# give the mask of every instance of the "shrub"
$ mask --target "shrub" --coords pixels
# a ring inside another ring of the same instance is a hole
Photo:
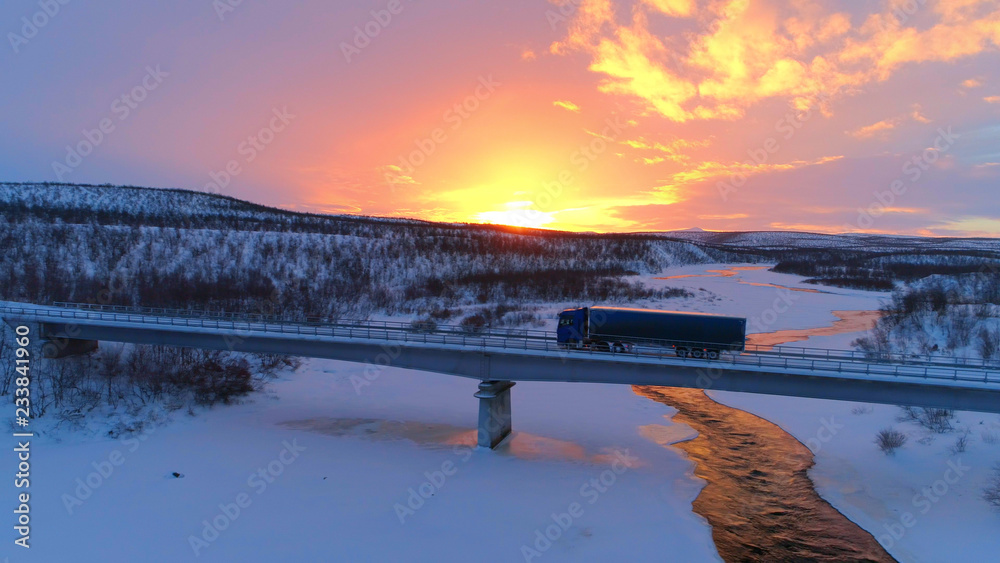
[[[260,363],[260,369],[263,374],[272,375],[277,371],[288,367],[296,370],[301,364],[301,360],[297,357],[283,354],[271,353],[259,353],[254,355]]]
[[[461,313],[461,311],[457,309],[444,308],[440,307],[436,307],[429,312],[430,318],[439,321],[445,321]]]
[[[989,430],[982,430],[981,437],[983,442],[990,445],[994,445],[1000,442],[1000,439],[997,434]]]
[[[903,433],[891,427],[880,430],[877,435],[875,442],[881,451],[887,455],[894,455],[895,450],[903,446],[907,440],[907,436]]]
[[[929,408],[927,407],[919,408],[907,406],[901,406],[902,412],[898,419],[901,422],[914,422],[934,433],[943,434],[953,430],[952,422],[954,418],[954,411],[947,409]]]
[[[963,453],[966,451],[968,444],[968,432],[965,432],[957,438],[950,450],[955,454]]]
[[[487,325],[487,319],[483,313],[476,313],[466,317],[461,320],[460,325],[463,329],[469,332],[476,333],[481,332]]]
[[[437,330],[438,326],[437,322],[429,318],[424,319],[418,319],[411,322],[410,326],[413,331],[423,333],[431,333]]]
[[[984,500],[996,509],[1000,510],[1000,463],[997,463],[994,467],[992,476],[991,476],[989,481],[983,492],[983,496]]]
[[[248,394],[254,390],[252,382],[252,374],[245,359],[229,360],[222,360],[215,357],[209,357],[193,367],[188,374],[190,378],[187,382],[194,394],[195,401],[199,404],[212,406],[217,403],[229,404],[234,398]]]
[[[984,360],[990,360],[997,356],[1000,351],[1000,331],[996,330],[991,330],[984,327],[979,331],[978,347],[979,353]]]
[[[857,339],[851,342],[851,346],[859,349],[864,352],[867,359],[872,360],[876,360],[891,352],[890,335],[890,329],[883,323],[878,323],[870,330],[868,335]]]
[[[968,308],[954,308],[945,310],[948,317],[945,325],[946,331],[946,342],[949,349],[957,349],[971,342],[972,332],[975,322],[972,314]]]

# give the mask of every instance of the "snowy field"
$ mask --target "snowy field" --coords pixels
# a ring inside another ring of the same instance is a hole
[[[458,560],[497,561],[718,561],[709,526],[690,507],[702,484],[683,455],[667,445],[692,437],[690,428],[670,422],[670,408],[635,395],[629,386],[519,382],[513,389],[514,436],[496,452],[472,449],[477,411],[477,381],[387,367],[370,385],[357,387],[364,365],[312,359],[241,404],[188,414],[178,411],[148,435],[118,440],[57,431],[32,441],[31,551],[12,548],[12,537],[0,553],[11,561]],[[821,495],[875,536],[901,561],[988,560],[1000,551],[1000,518],[979,497],[990,466],[1000,459],[1000,445],[984,443],[984,432],[1000,433],[1000,416],[958,412],[956,426],[970,428],[968,450],[958,455],[950,451],[958,434],[931,435],[912,424],[896,423],[896,407],[711,392],[712,398],[772,420],[816,452],[817,465],[810,471]],[[702,265],[673,269],[662,276],[691,276],[666,280],[642,278],[648,284],[691,289],[696,297],[635,305],[748,316],[750,332],[825,327],[836,321],[833,310],[874,310],[885,294],[802,284],[800,277],[744,268],[728,278],[708,272],[731,267]],[[880,453],[873,442],[877,430],[892,423],[911,439],[893,458]],[[857,333],[809,339],[808,346],[844,348]],[[948,463],[967,469],[942,492],[936,483],[957,475]],[[8,480],[6,496],[14,500],[13,479]],[[931,497],[918,497],[929,486]]]
[[[350,377],[364,373],[360,364],[316,360],[272,385],[271,393],[253,396],[253,403],[216,409],[190,417],[181,411],[142,441],[67,438],[61,444],[39,439],[34,444],[31,555],[8,551],[14,561],[384,561],[388,560],[487,561],[651,560],[670,554],[686,561],[718,561],[708,525],[690,509],[702,483],[692,478],[692,464],[675,451],[659,445],[691,437],[691,429],[670,424],[671,409],[637,396],[626,386],[523,383],[513,388],[515,434],[504,451],[473,450],[478,381],[389,368],[358,394]]]

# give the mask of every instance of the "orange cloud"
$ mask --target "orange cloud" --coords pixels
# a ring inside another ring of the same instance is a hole
[[[708,180],[725,178],[746,177],[770,172],[790,170],[827,163],[844,158],[840,156],[829,156],[811,160],[798,160],[786,163],[756,163],[752,161],[726,163],[715,161],[704,161],[686,169],[672,174],[668,183],[656,188],[654,193],[667,191],[674,199],[678,198],[677,194],[682,193],[679,188]]]
[[[406,174],[402,168],[396,165],[387,165],[379,168],[379,172],[381,172],[384,178],[389,185],[415,185],[420,184],[411,176]]]
[[[738,213],[734,214],[716,214],[698,215],[697,218],[701,220],[721,220],[742,219],[750,217],[745,213]]]
[[[1000,96],[987,96],[989,97],[984,97],[983,100],[989,103],[996,104],[1000,104]]]
[[[934,24],[920,29],[906,25],[917,17],[905,17],[906,12],[898,9],[908,0],[895,0],[887,5],[887,12],[870,15],[862,28],[863,36],[850,40],[841,57],[845,61],[867,63],[875,67],[877,79],[884,80],[903,64],[936,61],[947,62],[977,54],[1000,43],[1000,9],[996,0],[940,0],[936,2],[929,2],[938,18]]]
[[[913,111],[911,112],[910,117],[911,119],[920,123],[925,124],[931,123],[932,120],[925,116],[920,112],[919,107],[915,107]]]
[[[893,129],[898,125],[899,121],[897,118],[892,120],[883,120],[867,126],[862,127],[856,130],[849,132],[850,135],[859,138],[869,138],[881,133],[885,133]]]
[[[708,139],[699,141],[681,139],[677,139],[667,144],[656,142],[650,142],[641,137],[634,140],[626,140],[619,142],[634,149],[646,151],[655,151],[661,154],[651,157],[640,157],[637,161],[647,164],[655,164],[666,161],[677,162],[686,162],[690,160],[690,156],[681,152],[683,149],[692,148],[701,148],[709,146],[711,143]]]
[[[882,210],[882,213],[912,214],[919,213],[924,213],[928,212],[928,209],[921,208],[903,207],[887,207]]]
[[[673,16],[684,17],[692,15],[695,10],[695,0],[643,0],[646,4],[667,15]]]
[[[553,102],[554,106],[562,108],[572,112],[579,113],[581,108],[574,103],[570,101],[558,100]]]
[[[906,15],[906,0],[893,0],[854,25],[849,14],[825,11],[819,3],[803,0],[726,0],[712,4],[697,14],[699,29],[662,37],[651,29],[649,14],[692,15],[695,8],[684,1],[646,0],[633,7],[630,20],[622,24],[616,17],[616,4],[609,0],[580,0],[580,8],[571,22],[566,37],[550,46],[553,53],[585,52],[592,57],[588,69],[605,77],[598,86],[601,92],[638,99],[650,111],[677,122],[701,119],[738,119],[748,107],[766,98],[787,97],[800,111],[818,105],[825,97],[853,91],[869,83],[886,79],[903,65],[932,61],[955,61],[1000,45],[1000,0],[929,0],[919,28],[912,26],[918,17]]]
[[[921,113],[919,105],[914,105],[910,114],[896,117],[891,119],[883,120],[867,126],[862,127],[853,131],[849,131],[848,134],[857,138],[862,139],[871,138],[877,136],[884,139],[888,137],[889,132],[908,120],[915,121],[924,124],[932,122]]]
[[[772,222],[768,226],[774,230],[785,231],[791,231],[835,234],[845,232],[842,227],[827,225],[796,223]]]

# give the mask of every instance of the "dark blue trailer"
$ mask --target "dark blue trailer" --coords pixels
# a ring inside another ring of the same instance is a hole
[[[717,359],[721,351],[743,351],[745,346],[746,318],[711,314],[596,306],[565,310],[560,313],[557,334],[557,342],[568,347],[596,349],[623,352],[633,350],[636,346],[667,347],[673,349],[678,356]]]

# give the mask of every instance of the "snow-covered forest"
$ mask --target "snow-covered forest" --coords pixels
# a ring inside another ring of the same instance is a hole
[[[981,266],[978,271],[952,276],[929,276],[895,292],[891,300],[882,309],[882,316],[869,335],[856,341],[854,345],[874,354],[887,352],[921,355],[941,355],[992,360],[1000,357],[1000,271]]]
[[[373,314],[414,314],[460,305],[570,300],[603,301],[655,296],[647,289],[622,279],[625,274],[657,272],[674,265],[733,260],[737,256],[724,250],[652,237],[522,233],[503,227],[434,224],[412,221],[306,215],[261,207],[225,197],[192,192],[110,187],[0,184],[0,206],[4,211],[0,229],[0,257],[7,266],[0,274],[0,299],[38,302],[67,301],[260,312],[263,305],[288,317],[363,317]]]
[[[0,299],[41,303],[60,301],[256,313],[292,319],[402,317],[426,327],[443,323],[469,327],[540,326],[546,304],[627,304],[649,299],[688,298],[690,290],[642,284],[634,274],[655,274],[684,265],[707,263],[773,263],[776,270],[814,277],[814,283],[899,290],[871,339],[857,343],[865,348],[986,355],[997,338],[997,275],[984,287],[979,270],[1000,265],[994,241],[982,239],[930,239],[852,235],[839,237],[801,233],[711,233],[692,231],[661,234],[577,234],[484,225],[438,224],[421,221],[295,213],[201,192],[126,187],[0,183]],[[245,357],[223,354],[181,354],[162,349],[127,346],[54,366],[50,378],[37,378],[37,405],[72,414],[101,404],[143,404],[168,397],[180,406],[205,396],[226,400],[255,388],[254,377],[290,359]],[[141,374],[163,371],[163,381],[148,381]],[[9,376],[0,378],[0,396],[9,392]],[[215,380],[223,388],[205,389]]]
[[[672,266],[701,263],[773,262],[780,271],[816,277],[818,282],[839,285],[867,285],[891,290],[897,281],[911,281],[927,275],[966,272],[998,261],[999,251],[982,239],[938,239],[813,235],[797,233],[735,233],[722,238],[701,233],[602,235],[537,231],[496,226],[427,223],[419,221],[302,214],[262,206],[223,196],[183,190],[159,190],[127,187],[0,183],[0,258],[6,266],[0,273],[0,298],[33,302],[68,301],[259,312],[262,306],[290,317],[362,317],[373,314],[420,314],[456,306],[495,303],[515,305],[536,301],[610,301],[652,297],[649,291],[622,278],[629,273],[656,273]]]

